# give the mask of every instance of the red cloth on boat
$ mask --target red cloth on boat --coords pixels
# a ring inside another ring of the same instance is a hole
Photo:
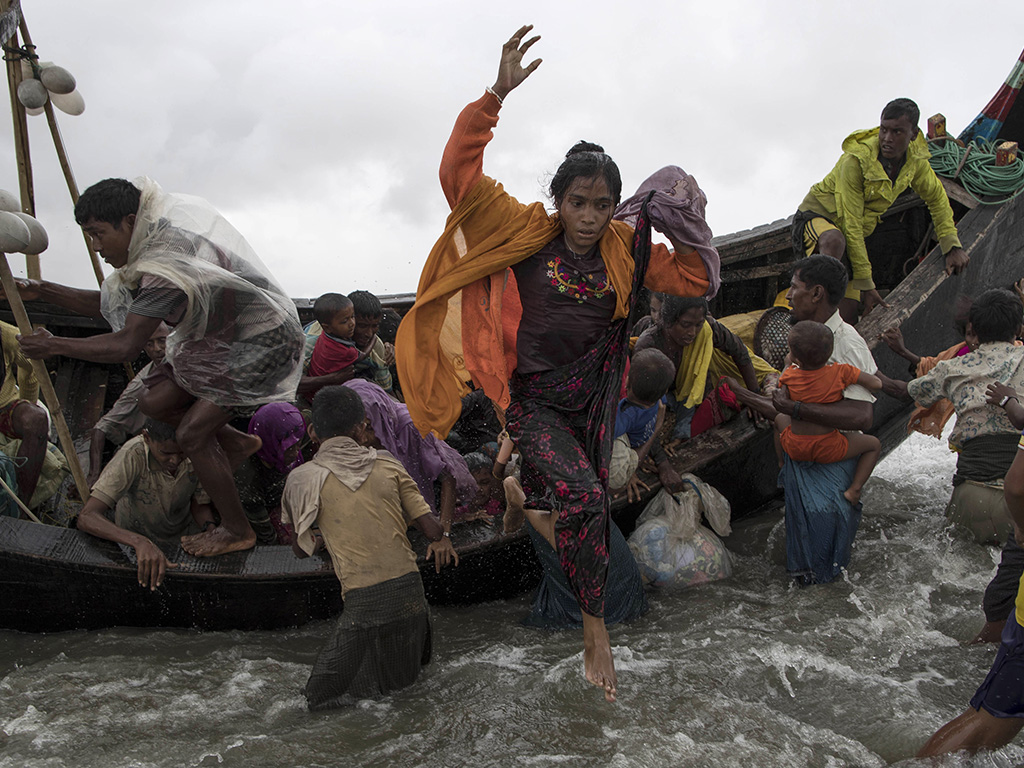
[[[723,382],[718,388],[708,393],[695,411],[691,421],[690,438],[694,437],[727,420],[730,415],[726,409],[738,412],[741,408],[736,396],[727,383]]]

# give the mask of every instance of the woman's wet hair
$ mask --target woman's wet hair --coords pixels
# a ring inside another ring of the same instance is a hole
[[[572,184],[578,178],[589,179],[601,176],[605,181],[615,205],[620,202],[622,185],[620,172],[616,164],[600,145],[584,141],[580,141],[566,153],[566,158],[559,167],[550,182],[549,193],[557,208],[559,207]]]
[[[807,320],[795,323],[790,330],[788,337],[788,342],[790,349],[804,370],[814,370],[825,366],[832,354],[834,345],[834,336],[832,331],[822,323]]]
[[[81,227],[92,220],[107,223],[114,227],[118,227],[127,215],[137,214],[141,197],[141,190],[128,180],[117,178],[109,178],[92,185],[82,193],[74,209],[75,220]]]
[[[972,304],[969,315],[970,324],[980,343],[993,342],[1013,342],[1020,330],[1024,316],[1024,306],[1017,294],[1005,289],[991,289],[981,294]]]
[[[357,428],[366,418],[364,405],[359,395],[352,389],[343,385],[330,385],[319,389],[312,402],[311,422],[318,438],[322,441],[339,436],[353,436]]]
[[[684,313],[695,308],[700,309],[706,317],[708,310],[707,300],[703,297],[681,297],[666,295],[663,300],[660,318],[662,327],[669,327],[677,322]]]

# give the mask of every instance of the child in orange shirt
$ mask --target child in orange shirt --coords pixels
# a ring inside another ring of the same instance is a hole
[[[863,487],[880,456],[880,442],[876,437],[858,432],[843,433],[836,429],[798,420],[800,403],[833,403],[842,399],[844,388],[856,383],[872,391],[880,391],[882,384],[879,378],[846,364],[828,362],[833,350],[833,336],[831,330],[823,324],[811,321],[800,321],[789,332],[790,363],[778,382],[788,387],[790,399],[798,402],[793,417],[781,414],[775,418],[778,442],[782,450],[794,460],[833,463],[860,456],[851,485],[842,495],[853,505],[859,501]]]

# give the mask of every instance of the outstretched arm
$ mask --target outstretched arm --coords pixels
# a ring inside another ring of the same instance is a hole
[[[483,175],[483,157],[484,149],[493,136],[493,129],[496,125],[501,104],[508,93],[524,81],[540,65],[540,59],[536,60],[524,68],[522,64],[523,55],[540,37],[536,36],[520,45],[522,38],[533,26],[528,25],[521,28],[502,48],[497,78],[494,84],[482,98],[469,105],[460,113],[444,151],[439,174],[441,185],[450,207],[454,209],[480,180]]]
[[[69,287],[47,281],[27,279],[16,279],[15,281],[22,299],[26,301],[39,300],[46,301],[84,316],[98,318],[102,317],[100,310],[100,292],[96,290],[88,290]],[[0,297],[5,297],[4,292],[0,288]]]

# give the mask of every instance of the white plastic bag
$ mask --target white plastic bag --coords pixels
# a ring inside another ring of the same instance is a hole
[[[638,524],[628,541],[645,582],[660,587],[685,587],[729,577],[732,571],[729,555],[722,542],[711,530],[700,524],[702,511],[718,534],[725,536],[731,533],[730,520],[731,510],[727,500],[715,489],[690,473],[682,476],[687,483],[687,489],[673,495],[663,490],[652,499],[638,519]]]

